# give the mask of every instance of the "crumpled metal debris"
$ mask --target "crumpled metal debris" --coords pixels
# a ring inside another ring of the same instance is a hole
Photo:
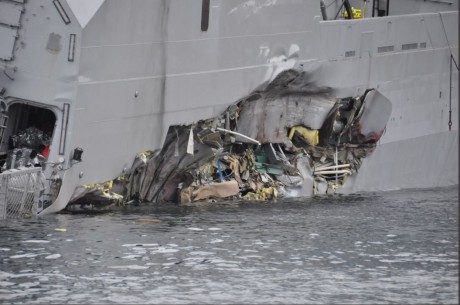
[[[115,206],[120,206],[125,204],[125,197],[126,191],[124,188],[126,181],[124,176],[121,176],[116,179],[102,183],[83,185],[79,186],[75,191],[69,202],[71,203],[65,208],[69,211],[103,210]]]
[[[335,98],[330,88],[318,88],[309,81],[309,75],[303,71],[289,70],[283,72],[271,83],[229,106],[220,116],[200,121],[190,125],[170,125],[162,150],[148,151],[138,154],[127,177],[122,176],[116,180],[122,187],[113,192],[112,181],[101,184],[81,186],[71,200],[73,208],[78,202],[82,207],[103,201],[113,204],[148,202],[172,202],[185,204],[196,201],[226,199],[258,200],[263,201],[285,196],[307,196],[333,193],[344,184],[348,176],[356,174],[364,158],[371,154],[383,133],[391,112],[391,102],[374,89],[367,90],[361,97]]]
[[[113,181],[111,180],[101,184],[98,183],[96,184],[81,185],[73,195],[70,201],[75,201],[91,194],[93,196],[97,198],[101,196],[108,199],[123,200],[123,196],[115,193],[111,192],[113,185]]]
[[[20,148],[27,147],[25,148],[37,149],[41,150],[47,146],[51,143],[51,135],[48,134],[37,128],[32,126],[26,129],[20,131],[16,134],[11,137],[11,144],[13,148]]]
[[[144,158],[135,158],[129,179],[127,199],[151,202],[168,202],[185,203],[203,200],[228,199],[236,198],[246,200],[268,200],[283,196],[307,196],[333,193],[343,185],[347,177],[357,172],[364,158],[371,154],[384,131],[391,112],[391,102],[375,90],[369,89],[360,97],[336,98],[330,88],[314,87],[306,71],[288,70],[279,74],[273,82],[231,105],[219,116],[197,122],[191,125],[180,125],[170,126],[162,149]]]
[[[7,170],[13,168],[37,166],[44,166],[47,157],[40,154],[51,142],[51,135],[43,132],[43,131],[33,126],[20,131],[17,134],[13,135],[9,138],[9,150],[6,156],[6,162],[2,165],[2,170]]]
[[[22,147],[24,148],[16,148],[10,151],[7,156],[5,164],[3,169],[6,170],[13,168],[26,167],[42,166],[45,164],[46,158],[40,154],[37,153],[34,149],[28,148]]]
[[[126,197],[134,200],[138,200],[139,196],[138,190],[140,190],[143,183],[148,181],[150,179],[152,172],[152,168],[147,167],[149,160],[159,152],[157,151],[158,152],[151,150],[139,153],[138,153],[134,161],[130,171],[130,178],[127,185],[127,192]]]
[[[193,183],[185,189],[180,191],[180,203],[192,202],[197,201],[208,199],[222,198],[226,198],[238,195],[239,191],[240,191],[238,183],[236,180],[230,180],[217,183],[210,183],[197,186],[195,182],[191,182]]]

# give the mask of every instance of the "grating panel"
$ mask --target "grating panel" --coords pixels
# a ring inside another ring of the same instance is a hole
[[[45,179],[41,167],[17,170],[5,172],[0,175],[0,219],[28,217],[35,215],[39,212],[38,203],[40,195],[44,190]]]

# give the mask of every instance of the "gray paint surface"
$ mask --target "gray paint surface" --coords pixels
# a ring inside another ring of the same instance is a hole
[[[451,138],[458,128],[458,72],[454,68],[452,97],[453,131],[448,132],[450,53],[458,60],[458,5],[438,7],[453,12],[427,13],[432,8],[416,6],[419,1],[406,1],[410,15],[351,20],[321,21],[318,1],[293,0],[275,1],[211,0],[209,31],[201,32],[201,0],[109,0],[78,4],[73,0],[61,2],[71,21],[67,26],[50,1],[38,0],[26,2],[13,62],[0,61],[0,86],[8,89],[4,99],[8,103],[29,101],[53,110],[58,118],[49,160],[57,160],[63,104],[70,104],[69,130],[67,135],[64,169],[60,174],[65,177],[62,195],[58,203],[47,211],[55,211],[63,208],[76,185],[99,182],[116,178],[124,168],[129,168],[137,152],[160,147],[170,124],[188,123],[220,113],[226,106],[276,77],[281,71],[295,67],[310,72],[319,86],[333,87],[338,97],[360,95],[367,88],[377,88],[392,104],[390,120],[380,144],[402,143],[436,135]],[[50,33],[61,35],[61,52],[48,52],[46,48]],[[396,188],[407,180],[389,168],[385,169],[389,186]],[[84,148],[83,162],[74,164],[68,160],[75,146]],[[75,61],[70,63],[67,59],[70,34],[76,34]],[[359,174],[363,182],[356,185],[355,191],[372,189],[369,174]],[[428,155],[436,159],[441,150],[444,160],[453,154],[435,146]],[[364,164],[362,171],[382,165],[376,156]],[[395,162],[406,163],[408,154],[394,155]],[[447,166],[448,176],[459,170],[454,166]],[[416,49],[403,49],[403,45],[418,43]],[[393,51],[379,52],[384,46],[393,46]],[[0,32],[1,41],[7,41],[8,33]],[[458,180],[446,179],[445,184],[458,183]],[[426,172],[417,166],[417,177]],[[417,161],[429,160],[421,156],[414,156]],[[378,147],[374,154],[380,156]]]

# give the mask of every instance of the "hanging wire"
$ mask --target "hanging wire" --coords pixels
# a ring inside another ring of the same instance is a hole
[[[459,69],[459,68],[457,64],[453,55],[452,53],[451,55],[451,59],[454,63],[457,69],[458,71]]]
[[[344,4],[343,0],[342,3],[338,11],[337,12],[336,17],[335,15],[334,20],[336,20],[340,13],[344,5]]]
[[[451,49],[450,42],[449,42],[447,34],[443,20],[441,12],[439,12],[439,14],[443,28],[444,33],[449,51],[451,55],[451,61],[452,59],[457,69],[458,71],[459,69],[459,68],[456,62]]]
[[[448,123],[449,131],[451,131],[452,125],[452,63],[453,61],[456,66],[456,63],[454,58],[452,54],[451,53],[450,68],[450,74],[449,99],[449,121]],[[458,71],[458,67],[457,65],[457,69]]]
[[[330,6],[338,1],[339,0],[335,0],[331,1],[331,3],[327,5],[326,4],[326,8],[330,7]]]
[[[451,121],[452,113],[452,61],[457,69],[458,70],[459,70],[458,66],[453,55],[450,44],[445,27],[441,13],[439,13],[440,19],[443,27],[444,33],[449,50],[450,54],[450,60],[449,64],[450,68],[450,74],[449,95],[449,121],[448,123],[449,131],[451,131],[452,125],[452,119]]]

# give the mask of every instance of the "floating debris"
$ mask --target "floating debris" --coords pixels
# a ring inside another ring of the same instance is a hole
[[[145,222],[160,223],[162,221],[158,219],[157,219],[139,218],[141,219],[137,219],[136,221]]]

